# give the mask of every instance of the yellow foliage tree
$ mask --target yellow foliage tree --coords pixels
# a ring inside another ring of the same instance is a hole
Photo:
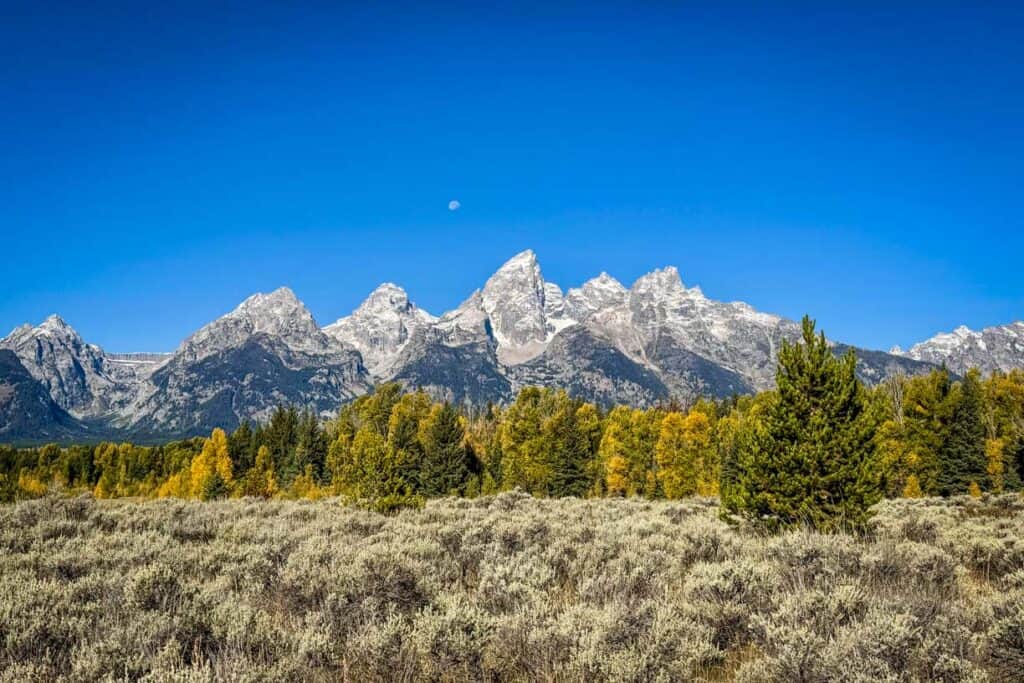
[[[919,498],[923,496],[919,481],[915,474],[910,474],[907,478],[902,494],[906,498]]]
[[[245,476],[242,485],[243,495],[267,498],[273,497],[278,493],[279,489],[269,448],[264,444],[258,449],[254,465]]]
[[[204,500],[225,496],[230,493],[233,483],[232,464],[228,451],[228,443],[226,433],[220,428],[213,430],[211,437],[207,439],[200,454],[193,459],[190,469],[190,492],[192,496]]]
[[[605,479],[607,494],[613,496],[626,496],[629,485],[629,463],[622,455],[616,454],[610,457],[606,464],[606,475]]]
[[[968,488],[968,492],[971,497],[975,498],[979,498],[983,495],[980,487],[977,482],[971,481]]]
[[[296,477],[291,486],[291,497],[312,500],[318,500],[326,495],[324,491],[318,486],[314,478],[311,464],[307,465],[303,474]]]
[[[1004,460],[1005,440],[998,438],[986,439],[985,447],[987,463],[986,470],[989,476],[991,484],[991,490],[995,493],[1002,493],[1004,488],[1004,477],[1005,467]]]
[[[23,494],[32,497],[40,497],[46,494],[47,490],[47,485],[36,475],[26,470],[22,470],[19,474],[18,483],[18,487]]]
[[[184,498],[189,497],[190,493],[190,480],[188,471],[180,471],[171,476],[158,487],[156,494],[159,498],[165,498],[169,497]]]
[[[695,410],[684,416],[677,412],[670,413],[663,419],[655,449],[658,471],[666,497],[675,498],[696,494],[705,495],[715,495],[718,491],[718,468],[712,441],[712,424],[705,412]]]

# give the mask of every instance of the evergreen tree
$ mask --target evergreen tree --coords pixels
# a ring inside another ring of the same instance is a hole
[[[393,406],[389,420],[387,432],[387,444],[395,461],[399,476],[414,490],[420,489],[420,473],[423,455],[423,445],[420,439],[420,426],[429,417],[432,406],[429,396],[420,390],[402,396]]]
[[[977,371],[970,371],[949,396],[952,406],[949,423],[938,451],[939,472],[937,486],[940,495],[966,494],[971,484],[987,481],[985,443],[985,430],[982,420],[981,387]]]
[[[578,403],[569,398],[565,391],[559,391],[554,398],[556,407],[552,415],[544,422],[542,436],[549,462],[550,479],[545,493],[554,496],[583,496],[589,488],[591,478],[587,470],[587,464],[590,458],[590,438],[581,430],[578,420]]]
[[[271,419],[262,432],[260,443],[267,445],[276,468],[276,475],[279,481],[287,482],[286,475],[295,475],[293,453],[298,441],[299,414],[295,407],[278,406],[271,415]]]
[[[911,378],[907,381],[904,391],[902,418],[903,422],[896,432],[896,442],[879,454],[891,463],[895,452],[902,476],[915,475],[923,495],[934,495],[938,493],[940,472],[939,453],[947,433],[954,401],[950,399],[953,386],[948,370],[938,369],[925,376]],[[878,438],[889,436],[894,432],[883,423]]]
[[[305,473],[308,468],[314,480],[319,482],[324,473],[328,447],[327,437],[315,413],[310,410],[306,410],[299,415],[296,431],[296,440],[295,447],[290,453],[281,469],[282,473],[282,479],[287,485],[291,485],[295,478]]]
[[[236,469],[236,477],[242,477],[254,464],[258,447],[255,438],[255,433],[249,420],[243,420],[237,428],[229,435],[228,442],[229,455]]]
[[[864,527],[870,516],[870,508],[880,497],[879,481],[873,460],[872,425],[867,417],[864,390],[855,375],[856,358],[852,351],[837,359],[823,333],[816,337],[812,320],[803,318],[803,344],[784,343],[780,352],[776,394],[765,412],[763,429],[741,442],[735,483],[723,498],[724,513],[739,515],[770,530],[807,524],[824,531]]]
[[[435,405],[420,427],[420,439],[423,449],[420,471],[420,492],[429,497],[444,496],[461,491],[472,473],[472,464],[469,453],[464,444],[464,431],[458,412],[446,401],[443,405]]]
[[[389,422],[393,408],[400,399],[403,392],[401,384],[393,382],[379,385],[370,396],[361,397],[356,408],[361,422],[360,427],[365,426],[371,427],[380,435],[387,438]]]

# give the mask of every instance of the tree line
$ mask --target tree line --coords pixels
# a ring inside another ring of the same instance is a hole
[[[422,503],[423,499],[452,495],[469,497],[519,488],[537,496],[639,496],[672,499],[695,495],[721,497],[725,514],[776,527],[808,522],[819,528],[863,525],[871,505],[881,497],[914,497],[1018,490],[1024,463],[1024,372],[996,373],[985,379],[975,370],[960,378],[943,369],[919,376],[896,375],[871,388],[856,379],[853,352],[839,359],[807,318],[802,343],[782,346],[775,390],[720,401],[670,402],[647,410],[622,406],[606,410],[554,389],[524,388],[508,406],[491,405],[479,410],[462,409],[391,383],[341,408],[336,418],[324,422],[311,412],[280,406],[265,423],[244,423],[230,434],[216,428],[210,436],[145,447],[129,443],[23,449],[0,447],[0,500],[39,496],[51,489],[92,492],[96,497],[179,497],[205,500],[238,496],[309,498],[342,496],[381,510]]]

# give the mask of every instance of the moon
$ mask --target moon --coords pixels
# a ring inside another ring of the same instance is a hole
[[[451,200],[448,204],[448,209],[451,211],[455,211],[460,208],[461,204],[458,200]]]

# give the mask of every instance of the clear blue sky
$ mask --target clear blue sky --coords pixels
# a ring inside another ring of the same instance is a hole
[[[435,314],[458,304],[506,258],[528,246],[537,251],[546,277],[568,288],[606,269],[625,283],[657,266],[678,265],[684,280],[718,299],[744,299],[758,308],[796,318],[810,312],[831,337],[878,349],[916,341],[963,323],[976,327],[1024,319],[1024,7],[852,2],[847,10],[804,5],[781,9],[721,3],[539,4],[501,10],[449,3],[357,4],[298,10],[281,4],[57,3],[5,3],[0,24],[0,230],[3,247],[0,332],[58,311],[91,341],[115,351],[173,349],[185,336],[252,293],[289,284],[323,324],[347,313],[380,281],[405,285],[414,300]]]

